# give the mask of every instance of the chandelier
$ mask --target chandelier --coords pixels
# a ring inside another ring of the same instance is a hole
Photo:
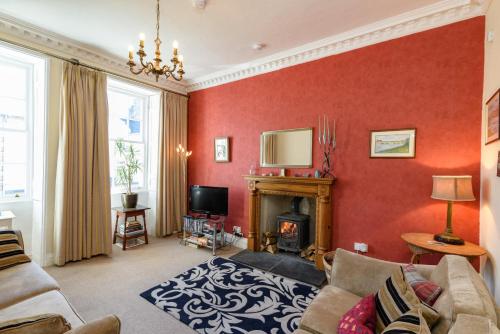
[[[156,38],[154,41],[156,45],[155,58],[151,61],[147,62],[143,61],[146,56],[144,49],[144,34],[140,34],[139,49],[136,54],[139,56],[140,64],[142,68],[135,70],[136,64],[134,61],[133,48],[129,46],[129,60],[126,65],[129,65],[131,73],[138,75],[142,73],[149,75],[151,72],[156,78],[157,83],[159,78],[159,77],[163,75],[167,78],[171,77],[177,81],[182,80],[184,72],[183,67],[183,56],[178,54],[178,41],[173,41],[173,57],[171,60],[171,66],[167,65],[161,65],[162,62],[160,49],[161,41],[159,37],[159,30],[160,8],[159,0],[157,0],[157,15],[156,34]]]

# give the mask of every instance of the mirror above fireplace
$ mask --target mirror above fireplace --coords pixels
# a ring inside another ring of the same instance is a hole
[[[312,167],[312,128],[303,128],[301,129],[292,129],[272,131],[262,132],[260,139],[260,163],[261,167],[299,167],[308,168]]]

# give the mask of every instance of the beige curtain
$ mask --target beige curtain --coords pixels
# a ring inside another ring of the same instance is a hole
[[[65,62],[63,72],[59,134],[55,203],[55,263],[59,265],[100,254],[110,254],[112,245],[111,240],[110,178],[109,173],[107,82],[105,73],[94,71]]]
[[[159,136],[157,201],[156,214],[157,218],[156,227],[156,235],[160,237],[166,236],[181,230],[181,223],[182,217],[186,212],[187,169],[179,157],[176,151],[176,147],[180,144],[187,148],[187,97],[172,93],[166,92],[162,92],[160,108],[159,125]]]

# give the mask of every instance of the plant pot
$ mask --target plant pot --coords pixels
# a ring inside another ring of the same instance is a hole
[[[137,206],[138,198],[138,194],[136,193],[132,193],[130,194],[126,193],[122,193],[121,198],[123,208],[134,208]]]

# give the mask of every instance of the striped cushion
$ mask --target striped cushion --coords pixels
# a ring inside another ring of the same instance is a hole
[[[382,332],[388,325],[410,310],[418,307],[422,309],[423,315],[430,327],[439,319],[439,313],[424,303],[421,303],[410,285],[406,282],[402,267],[399,267],[386,281],[383,287],[379,290],[375,296],[375,300],[377,317],[377,326],[376,328],[378,333]]]
[[[382,334],[431,334],[430,330],[422,314],[421,309],[417,308],[409,311],[404,314],[395,321],[385,328]]]
[[[0,269],[31,261],[29,257],[25,254],[23,249],[20,245],[17,235],[13,231],[9,230],[0,230]]]

